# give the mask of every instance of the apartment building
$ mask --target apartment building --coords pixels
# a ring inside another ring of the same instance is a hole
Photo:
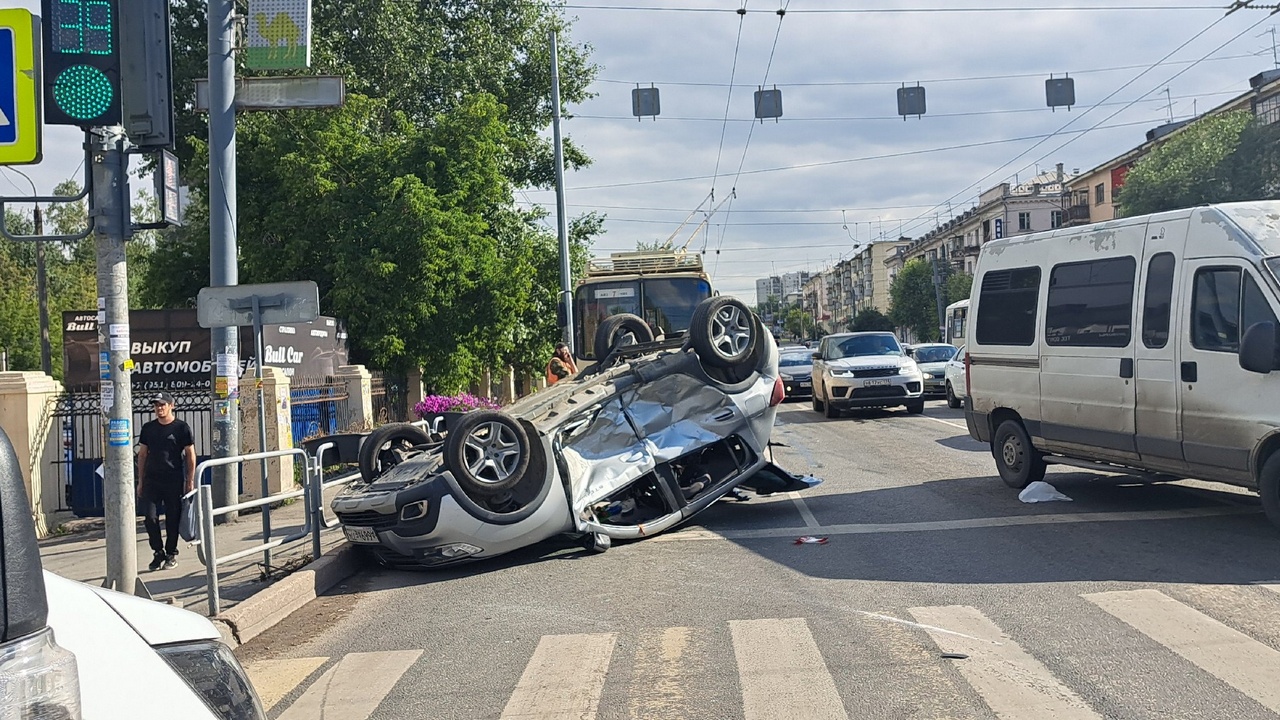
[[[783,274],[780,279],[781,297],[785,302],[798,301],[802,293],[803,287],[809,279],[810,275],[809,271],[800,271]]]
[[[1129,170],[1144,156],[1199,118],[1245,109],[1250,110],[1266,123],[1280,122],[1280,70],[1270,70],[1249,78],[1250,90],[1194,118],[1161,125],[1148,131],[1142,144],[1079,175],[1067,183],[1070,200],[1067,210],[1067,226],[1082,225],[1114,219],[1120,216],[1120,209],[1116,201]]]
[[[762,306],[767,302],[770,296],[774,297],[781,301],[783,298],[782,281],[777,275],[765,278],[756,279],[756,286],[757,306]]]

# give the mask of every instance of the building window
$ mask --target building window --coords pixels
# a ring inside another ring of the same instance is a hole
[[[1063,212],[1060,210],[1051,211],[1051,218],[1050,227],[1055,229],[1063,226]]]
[[[1031,212],[1018,212],[1018,227],[1020,231],[1029,231],[1031,228]]]
[[[1259,100],[1254,103],[1254,114],[1259,119],[1262,124],[1271,124],[1280,121],[1280,92]]]
[[[1104,183],[1100,183],[1095,186],[1095,205],[1100,205],[1104,203],[1106,196]]]

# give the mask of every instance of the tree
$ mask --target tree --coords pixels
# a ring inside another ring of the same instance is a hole
[[[801,308],[794,307],[786,313],[784,323],[784,329],[796,337],[802,339],[812,337],[816,334],[815,324],[808,312]]]
[[[1189,125],[1141,159],[1126,176],[1124,185],[1117,195],[1124,216],[1134,216],[1194,206],[1198,204],[1280,198],[1280,177],[1276,174],[1280,164],[1280,130],[1259,123],[1249,111],[1242,110],[1204,118]]]
[[[946,280],[944,285],[946,304],[949,305],[960,301],[970,299],[973,277],[965,272],[956,272],[949,275]]]
[[[860,310],[848,325],[848,330],[852,332],[878,331],[893,332],[896,328],[892,319],[875,308],[865,308]]]
[[[937,301],[932,276],[932,269],[928,261],[922,258],[916,258],[907,262],[895,278],[890,288],[892,303],[890,317],[898,326],[910,329],[918,342],[935,341],[939,335],[937,311]]]

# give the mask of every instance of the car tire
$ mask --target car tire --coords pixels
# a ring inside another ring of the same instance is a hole
[[[588,552],[597,554],[601,554],[607,551],[611,548],[611,540],[610,536],[600,533],[586,533],[583,537],[581,542],[584,549]]]
[[[531,447],[530,440],[523,426],[513,416],[498,410],[474,410],[464,414],[447,436],[444,451],[444,461],[461,488],[469,494],[490,497],[510,490],[521,481],[530,463]]]
[[[431,437],[421,427],[407,423],[389,423],[376,428],[364,441],[360,447],[358,455],[358,465],[362,478],[366,483],[371,482],[395,465],[403,461],[413,447],[431,443]]]
[[[1258,488],[1261,498],[1261,502],[1267,519],[1275,526],[1280,528],[1280,452],[1273,452],[1263,465],[1258,477]]]
[[[824,403],[818,399],[818,395],[816,386],[812,396],[812,409],[816,412],[824,412]]]
[[[747,364],[756,357],[757,345],[761,343],[762,327],[748,307],[738,299],[727,296],[716,296],[702,301],[694,311],[689,330],[691,345],[701,360],[709,366],[721,368],[733,368]]]
[[[839,409],[832,404],[829,397],[828,397],[825,403],[825,416],[828,418],[838,418],[841,414]]]
[[[952,384],[949,382],[946,383],[946,396],[948,407],[952,409],[956,409],[961,408],[962,404],[959,398],[955,396]]]
[[[623,313],[608,317],[600,323],[595,334],[593,348],[597,361],[603,361],[619,344],[628,333],[633,336],[637,344],[652,342],[654,338],[652,330],[642,318],[633,314]]]
[[[1010,487],[1021,490],[1031,483],[1042,480],[1045,474],[1046,466],[1042,455],[1034,447],[1028,434],[1020,421],[1014,420],[1006,420],[1000,424],[993,437],[992,450],[1001,479]]]
[[[925,404],[923,400],[912,402],[906,404],[906,409],[909,414],[922,414],[925,408]]]

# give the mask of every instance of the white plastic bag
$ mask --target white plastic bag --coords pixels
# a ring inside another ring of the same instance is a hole
[[[1025,503],[1032,503],[1058,501],[1072,501],[1072,499],[1058,491],[1054,486],[1042,481],[1037,481],[1031,483],[1019,493],[1019,500]]]

